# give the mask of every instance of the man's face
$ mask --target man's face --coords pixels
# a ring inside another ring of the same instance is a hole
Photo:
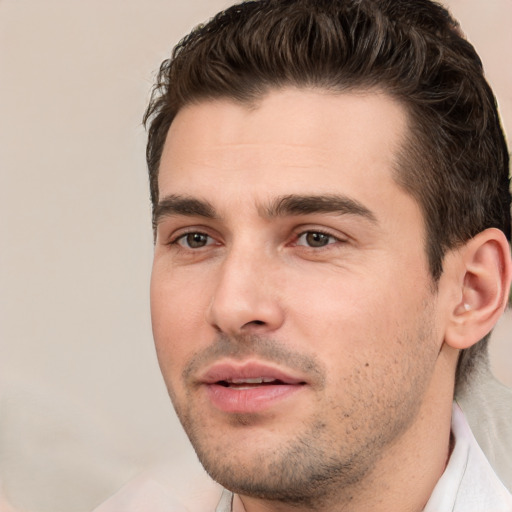
[[[322,91],[289,89],[271,92],[252,108],[226,100],[208,101],[184,108],[174,120],[166,140],[159,175],[160,202],[151,292],[153,329],[160,364],[173,404],[204,466],[217,481],[241,494],[286,501],[302,501],[327,490],[332,483],[350,484],[359,480],[413,429],[423,404],[432,397],[433,375],[443,335],[426,258],[423,221],[417,203],[392,180],[397,158],[408,125],[403,107],[382,93],[332,94]]]

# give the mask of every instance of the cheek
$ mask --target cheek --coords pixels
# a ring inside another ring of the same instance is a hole
[[[338,275],[329,275],[325,276],[312,274],[301,276],[300,280],[294,281],[300,283],[300,287],[295,287],[294,293],[289,293],[286,299],[286,310],[296,318],[292,322],[299,320],[301,327],[309,333],[307,337],[320,343],[324,340],[337,339],[339,343],[351,344],[351,339],[358,333],[362,339],[364,332],[372,330],[376,323],[380,324],[379,329],[383,328],[382,323],[391,323],[388,310],[392,310],[392,305],[388,302],[389,297],[384,297],[382,289],[387,287],[380,285],[379,278],[370,279],[368,274],[352,274],[345,272]]]
[[[179,274],[163,271],[155,264],[152,274],[150,292],[152,328],[158,360],[166,381],[178,374],[194,352],[200,347],[202,343],[207,343],[204,327],[205,322],[206,294],[201,292],[202,288],[198,286],[193,286],[190,280],[179,279]]]
[[[323,357],[326,363],[332,366],[335,373],[351,372],[352,368],[366,368],[366,363],[382,367],[389,365],[404,355],[409,347],[404,347],[404,338],[413,337],[419,327],[417,319],[422,317],[425,306],[425,290],[427,285],[409,276],[401,276],[382,268],[380,272],[346,273],[341,276],[332,276],[327,281],[312,278],[302,279],[301,292],[288,296],[288,312],[296,318],[290,322],[300,325],[299,339],[307,340],[314,345],[315,351]]]

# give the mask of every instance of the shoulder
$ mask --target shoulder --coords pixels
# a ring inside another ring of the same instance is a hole
[[[464,389],[460,390],[456,399],[462,410],[476,441],[494,470],[506,487],[512,492],[512,404],[512,390],[506,387],[495,379],[488,367],[484,367],[473,374],[472,379]]]
[[[512,512],[512,496],[495,472],[476,440],[462,411],[458,405],[454,404],[452,420],[452,433],[455,441],[453,450],[445,470],[434,490],[424,512],[480,512],[484,511],[501,512]]]
[[[475,438],[460,408],[455,405],[452,426],[456,441],[464,446],[466,455],[464,471],[458,491],[456,504],[454,511],[468,512],[470,510],[490,510],[498,512],[512,512],[512,496],[494,470]]]

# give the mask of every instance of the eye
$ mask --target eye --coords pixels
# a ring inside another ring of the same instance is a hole
[[[297,239],[296,245],[302,246],[306,246],[314,248],[318,248],[326,246],[335,243],[339,241],[336,237],[317,231],[307,231],[299,235]]]
[[[191,232],[180,236],[175,240],[172,243],[188,249],[198,249],[215,243],[215,240],[211,237],[204,233],[198,232]]]

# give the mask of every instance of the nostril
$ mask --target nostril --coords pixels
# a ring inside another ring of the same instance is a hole
[[[254,321],[250,321],[245,324],[244,324],[242,328],[249,328],[252,326],[262,326],[266,325],[266,322],[259,320],[252,320]]]

